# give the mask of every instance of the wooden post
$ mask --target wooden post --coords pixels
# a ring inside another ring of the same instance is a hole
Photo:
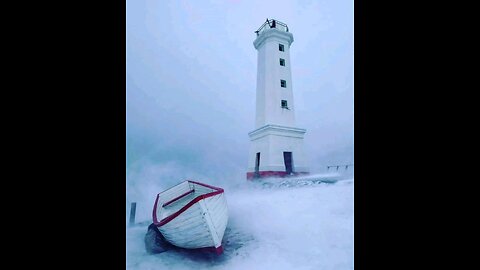
[[[131,205],[130,217],[129,224],[130,227],[134,225],[135,224],[135,220],[136,206],[136,202],[132,202]]]

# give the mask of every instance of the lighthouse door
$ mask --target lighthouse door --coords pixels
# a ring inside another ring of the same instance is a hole
[[[260,157],[260,152],[256,153],[255,169],[255,175],[258,175],[259,171]]]
[[[292,152],[283,152],[285,165],[287,175],[293,172],[293,165],[292,156]]]

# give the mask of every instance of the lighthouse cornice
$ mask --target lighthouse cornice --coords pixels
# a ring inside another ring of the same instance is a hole
[[[303,138],[304,134],[306,133],[306,129],[291,127],[276,125],[269,124],[261,127],[252,131],[248,134],[251,140],[255,140],[264,136],[269,135],[275,135],[282,136],[299,138]]]
[[[294,35],[289,32],[281,31],[276,29],[276,28],[273,28],[265,30],[254,40],[253,44],[256,50],[257,49],[268,39],[271,38],[277,38],[286,42],[289,47],[294,40],[293,36]]]

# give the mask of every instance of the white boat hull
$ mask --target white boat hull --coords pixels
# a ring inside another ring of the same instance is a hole
[[[192,181],[185,181],[157,195],[153,213],[153,217],[154,223],[167,241],[176,246],[184,248],[195,249],[202,248],[215,250],[219,255],[223,251],[222,242],[223,237],[228,221],[228,209],[223,189]]]

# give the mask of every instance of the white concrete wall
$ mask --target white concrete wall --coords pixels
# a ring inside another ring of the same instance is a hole
[[[304,133],[307,132],[303,129],[292,128],[277,126],[273,126],[269,125],[269,126],[256,130],[250,133],[251,142],[250,147],[249,156],[248,171],[252,173],[255,169],[256,153],[260,151],[260,164],[259,171],[286,171],[284,160],[283,152],[292,152],[293,164],[293,170],[296,172],[308,172],[307,162],[305,156],[303,142]]]
[[[255,172],[256,153],[260,152],[260,170],[270,163],[269,156],[268,152],[269,154],[270,145],[267,137],[263,137],[259,139],[251,142],[250,144],[249,155],[248,168],[248,172]]]
[[[255,127],[258,128],[268,124],[272,124],[286,126],[295,126],[295,118],[294,111],[295,111],[292,87],[291,66],[290,55],[289,51],[293,38],[292,34],[287,32],[283,32],[276,29],[267,29],[255,40],[254,44],[258,51],[257,66],[257,75],[256,118]],[[281,107],[281,100],[287,100],[289,110]],[[286,80],[286,88],[281,87],[280,80]],[[281,66],[279,61],[281,58],[285,59],[285,66]],[[284,44],[284,51],[279,51],[279,44]]]
[[[268,135],[258,140],[251,142],[248,171],[252,173],[255,169],[256,152],[260,152],[260,164],[259,171],[286,171],[284,160],[283,152],[292,152],[293,164],[293,170],[296,172],[307,172],[308,168],[306,164],[305,155],[303,148],[303,139],[299,138],[286,137],[275,135]]]
[[[270,152],[269,165],[272,169],[268,170],[273,170],[273,168],[283,168],[280,170],[285,171],[285,166],[283,152],[292,152],[293,166],[293,171],[297,172],[301,172],[308,171],[307,167],[305,163],[305,155],[303,149],[303,138],[298,138],[282,136],[278,136],[272,135],[270,138],[270,149],[272,149]]]
[[[258,50],[257,67],[256,112],[255,130],[249,133],[251,142],[249,151],[248,172],[255,172],[256,153],[260,152],[260,162],[259,171],[286,171],[283,152],[292,152],[294,172],[308,172],[303,145],[303,137],[306,131],[295,127],[295,109],[293,95],[293,85],[291,73],[290,46],[294,40],[291,33],[274,29],[266,29],[254,40],[254,47]],[[281,100],[287,100],[289,109],[281,108]],[[285,66],[280,66],[280,58],[285,59]],[[281,87],[281,80],[286,80],[286,88]],[[279,51],[279,44],[284,44],[284,51]]]

